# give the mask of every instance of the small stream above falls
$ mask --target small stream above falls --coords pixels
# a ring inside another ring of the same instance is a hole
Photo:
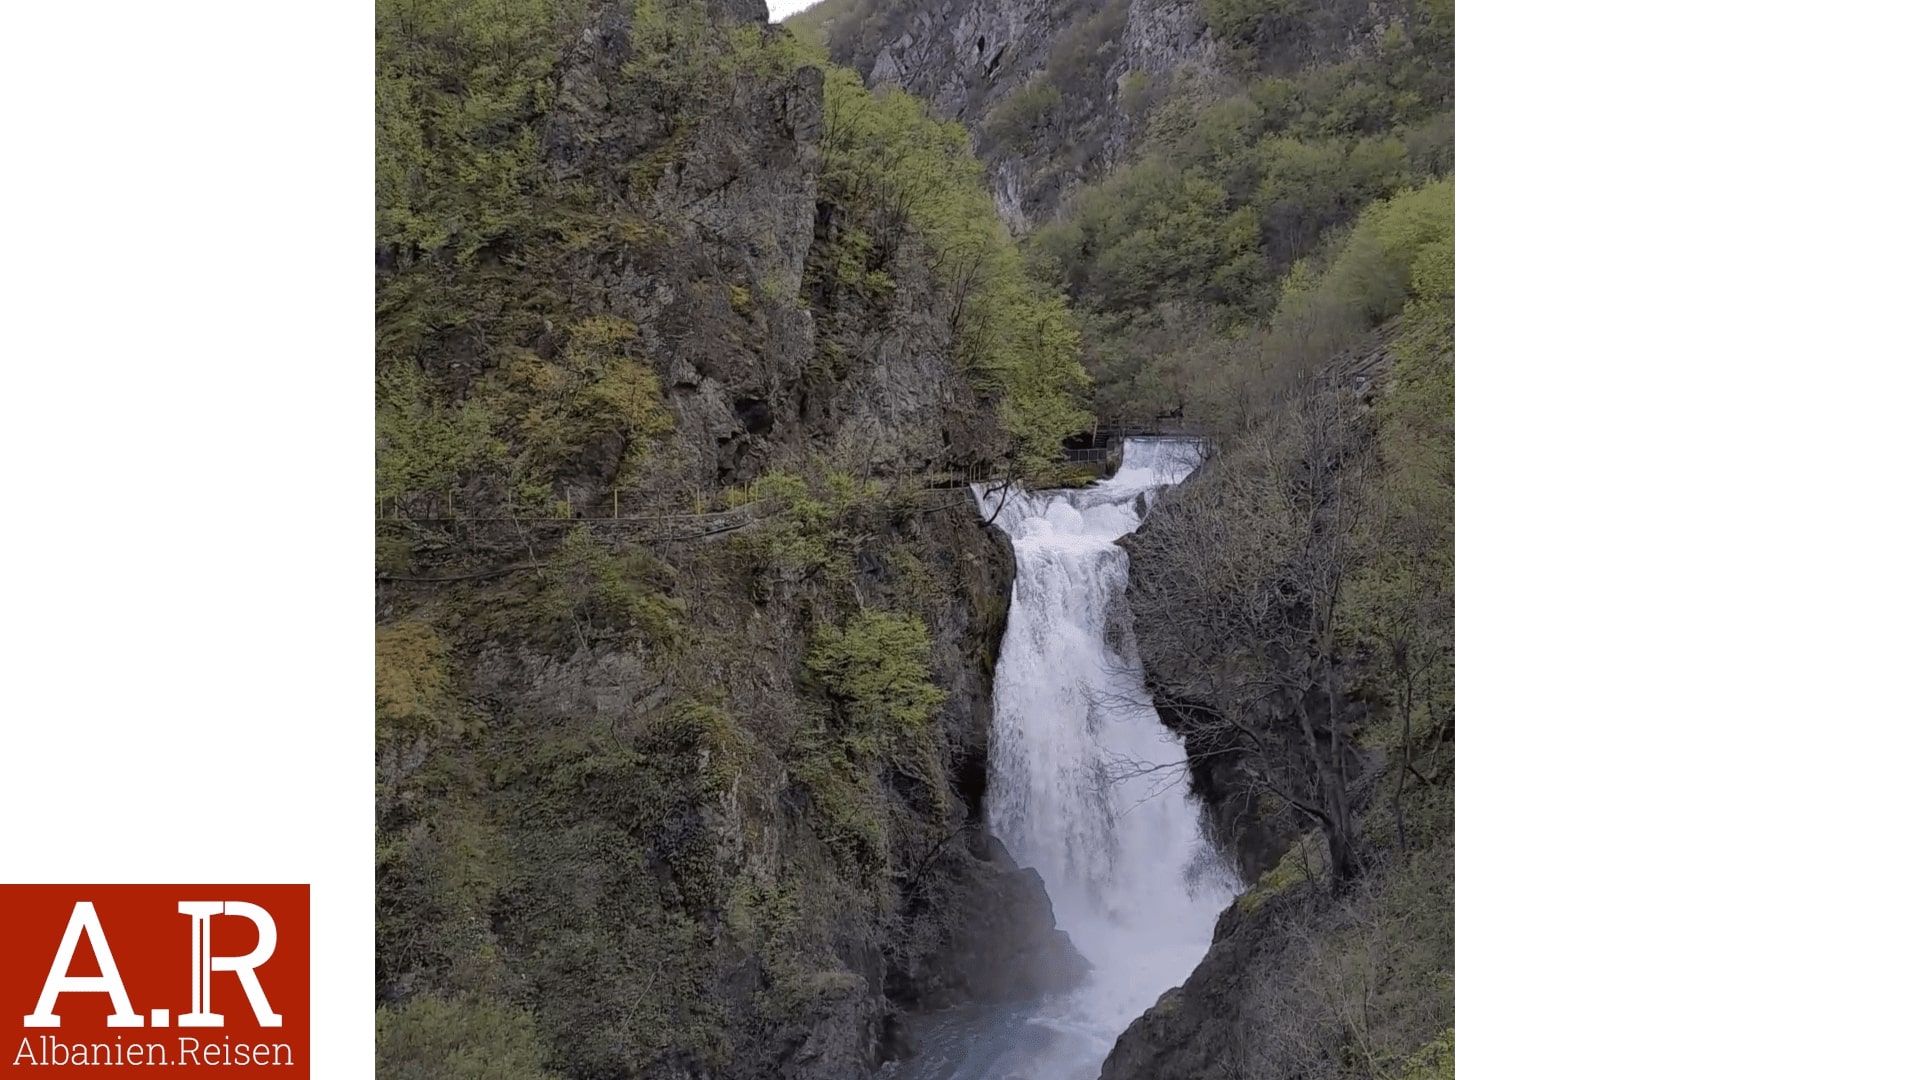
[[[1013,541],[1018,570],[996,674],[987,806],[988,826],[1021,865],[1038,869],[1051,899],[1057,924],[1093,966],[1084,983],[1069,993],[1037,1002],[955,1010],[918,1017],[911,1025],[916,1055],[888,1069],[901,1080],[1093,1080],[1119,1034],[1166,991],[1184,981],[1208,949],[1214,920],[1236,891],[1230,873],[1201,835],[1200,808],[1188,791],[1183,749],[1150,707],[1126,609],[1127,553],[1115,542],[1138,527],[1155,494],[1186,477],[1200,462],[1202,444],[1184,439],[1127,439],[1116,475],[1086,489],[1006,493],[975,488],[983,510]]]

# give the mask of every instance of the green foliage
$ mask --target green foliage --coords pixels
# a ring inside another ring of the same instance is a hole
[[[631,354],[638,332],[631,322],[598,316],[575,323],[557,360],[547,361],[532,351],[520,351],[504,374],[503,398],[520,453],[516,466],[520,476],[541,481],[578,462],[587,448],[612,436],[622,448],[618,477],[625,481],[650,454],[652,441],[673,431],[673,421],[664,404],[657,375]]]
[[[754,528],[742,532],[736,542],[767,568],[797,580],[821,571],[831,580],[844,581],[851,578],[858,517],[878,505],[882,488],[875,482],[860,483],[845,473],[827,472],[812,480],[790,472],[778,471],[764,475],[740,495],[729,490],[729,501],[739,506],[748,502],[765,503],[764,516]]]
[[[559,181],[543,157],[562,50],[579,40],[589,13],[583,0],[380,0],[377,12],[377,369],[379,373],[379,489],[383,497],[421,491],[440,493],[476,474],[506,471],[523,504],[550,484],[584,482],[593,490],[629,485],[671,423],[649,358],[640,354],[637,327],[604,314],[594,286],[571,281],[584,251],[657,256],[671,235],[649,195],[667,166],[685,155],[702,109],[743,80],[783,78],[813,57],[785,31],[712,20],[705,6],[688,0],[633,0],[632,56],[618,73],[600,73],[594,84],[611,114],[648,117],[631,161]],[[488,500],[504,495],[498,478],[473,487]]]
[[[946,694],[929,681],[930,644],[926,628],[920,618],[864,610],[843,628],[826,627],[817,634],[805,664],[844,705],[848,731],[867,749],[878,750],[888,733],[924,727]]]
[[[1248,45],[1284,32],[1292,21],[1298,18],[1306,9],[1306,0],[1202,0],[1201,9],[1205,23],[1218,38],[1232,44]]]
[[[775,1024],[816,1023],[826,1000],[864,987],[833,952],[852,937],[868,949],[895,901],[895,864],[947,810],[927,634],[919,621],[853,618],[814,637],[804,663],[765,661],[804,620],[766,631],[751,660],[727,651],[713,613],[745,614],[746,596],[688,614],[674,576],[708,589],[740,563],[718,544],[663,548],[675,565],[579,528],[559,538],[536,527],[526,533],[538,569],[435,589],[423,612],[377,631],[377,982],[380,1011],[380,1069],[398,1076],[568,1076],[759,1075],[730,1056]],[[668,487],[638,473],[671,430],[652,332],[617,317],[605,289],[610,259],[671,272],[690,241],[656,191],[717,115],[710,102],[769,89],[813,56],[786,33],[720,20],[690,0],[633,0],[630,63],[581,82],[557,77],[584,29],[578,0],[379,0],[377,24],[379,486],[383,496],[419,490],[544,512],[557,492]],[[858,92],[872,110],[832,147],[820,193],[836,224],[829,282],[868,303],[820,305],[822,319],[853,307],[884,316],[897,274],[924,305],[923,266],[936,267],[931,300],[976,351],[962,358],[984,395],[1036,449],[1059,438],[1083,374],[1064,309],[1028,279],[994,215],[960,129],[936,124],[907,97]],[[779,567],[840,578],[794,592],[826,611],[849,600],[854,555],[896,510],[876,485],[817,468],[806,477],[776,472],[730,501],[755,502],[735,540]],[[696,266],[740,315],[800,298],[764,266]],[[421,532],[413,540],[435,573],[520,559],[519,546]],[[622,122],[574,127],[577,171],[541,159],[559,94]],[[889,550],[888,598],[914,603],[936,586],[907,549]],[[383,566],[410,562],[405,539],[383,535]],[[1003,300],[1014,325],[983,328]],[[805,820],[773,807],[804,802]],[[533,1017],[500,1004],[533,1001]]]
[[[1390,315],[1397,293],[1391,280],[1373,296],[1336,299],[1340,310],[1318,309],[1309,342],[1269,338],[1266,328],[1284,293],[1276,284],[1308,259],[1305,281],[1321,273],[1367,206],[1451,171],[1451,7],[1423,2],[1410,22],[1390,24],[1375,49],[1336,64],[1294,66],[1282,77],[1251,72],[1237,91],[1186,73],[1124,82],[1121,97],[1137,126],[1132,159],[1080,190],[1057,220],[1036,230],[1027,247],[1034,272],[1065,287],[1083,324],[1101,414],[1108,419],[1143,419],[1163,410],[1207,409],[1245,399],[1247,372],[1306,367],[1353,332]],[[1248,45],[1247,63],[1257,68],[1317,11],[1299,0],[1208,0],[1206,11],[1218,36]],[[1356,284],[1373,283],[1375,275],[1356,274]],[[1170,343],[1148,349],[1147,337]]]
[[[756,23],[749,22],[732,28],[729,32],[728,47],[723,50],[723,71],[742,72],[764,77],[784,76],[805,65],[823,66],[828,62],[824,51],[811,39],[778,28],[764,27]]]
[[[1030,476],[1052,465],[1058,459],[1062,438],[1089,425],[1092,419],[1081,403],[1092,381],[1079,361],[1080,333],[1063,298],[1038,292],[1024,274],[1011,247],[995,247],[983,259],[957,326],[960,352],[969,362],[976,386],[996,396],[999,421],[1013,442],[1017,467]]]
[[[375,553],[375,570],[381,574],[405,574],[412,568],[414,551],[411,537],[396,534],[392,526],[377,526]]]
[[[471,723],[450,671],[447,644],[431,624],[417,619],[376,628],[375,670],[376,726],[380,739],[407,740],[424,736],[460,735]]]
[[[846,209],[850,218],[827,247],[832,277],[842,283],[873,282],[894,252],[911,239],[927,249],[941,286],[953,298],[958,354],[980,392],[991,396],[1021,462],[1030,467],[1058,456],[1059,441],[1090,420],[1078,401],[1089,381],[1078,360],[1079,335],[1060,298],[1049,295],[1028,275],[986,192],[979,163],[970,155],[965,129],[929,118],[923,102],[899,92],[869,93],[852,72],[837,68],[828,72],[821,189],[824,198]]]
[[[443,493],[469,473],[502,463],[507,448],[491,433],[495,420],[490,410],[480,402],[456,407],[432,401],[426,380],[416,366],[408,362],[391,365],[376,381],[376,493],[381,500],[423,492]]]
[[[626,643],[641,637],[656,649],[671,651],[681,644],[680,624],[685,604],[663,594],[671,574],[648,553],[636,549],[620,552],[595,539],[585,526],[573,528],[539,573],[532,613],[550,637],[587,644],[612,641]]]
[[[428,254],[445,249],[463,261],[500,237],[527,232],[534,223],[534,198],[545,182],[539,158],[539,120],[552,99],[551,73],[572,5],[555,0],[380,0],[376,5],[376,239],[381,244],[401,245]]]
[[[1384,704],[1374,740],[1397,762],[1440,751],[1440,738],[1453,720],[1454,434],[1453,430],[1452,181],[1401,195],[1368,215],[1348,246],[1377,267],[1376,272],[1409,295],[1390,349],[1392,365],[1389,388],[1379,406],[1382,471],[1368,537],[1368,553],[1341,601],[1358,652],[1368,658],[1358,675],[1360,688]],[[1404,773],[1397,778],[1370,824],[1381,842],[1427,843],[1437,831],[1451,828],[1451,791],[1416,779],[1410,791]]]
[[[1241,893],[1235,900],[1236,907],[1243,912],[1251,912],[1313,879],[1313,866],[1316,858],[1323,874],[1327,864],[1325,840],[1319,834],[1313,833],[1303,837],[1289,848],[1252,886]]]
[[[568,1075],[635,1074],[662,1053],[681,1051],[713,1067],[729,1056],[728,1007],[712,993],[717,956],[703,922],[724,900],[728,885],[714,795],[731,783],[731,760],[741,742],[725,712],[707,703],[681,701],[634,723],[605,719],[522,733],[499,748],[494,778],[516,872],[499,890],[490,908],[501,951],[523,992],[544,1003],[539,1018],[543,1037]]]
[[[1031,148],[1045,133],[1054,112],[1061,104],[1061,93],[1056,85],[1044,79],[1034,79],[1024,84],[997,103],[983,123],[981,133],[983,141],[996,147],[1024,151]]]
[[[1384,865],[1333,897],[1319,897],[1262,919],[1271,947],[1252,952],[1237,975],[1233,1035],[1225,1040],[1245,1076],[1361,1076],[1397,1080],[1449,1080],[1453,1075],[1453,894],[1450,844]]]
[[[1273,868],[1264,873],[1254,887],[1240,894],[1235,901],[1237,907],[1244,911],[1252,911],[1268,900],[1287,891],[1306,880],[1303,869],[1299,865],[1284,860]]]
[[[644,89],[648,105],[678,108],[723,89],[737,76],[768,78],[785,76],[804,64],[824,64],[825,57],[812,40],[754,22],[714,23],[704,5],[686,0],[633,0],[632,56],[623,67],[622,74]]]
[[[1050,49],[1045,70],[1047,78],[1058,85],[1066,96],[1104,104],[1106,83],[1105,74],[1115,58],[1126,22],[1128,5],[1124,0],[1103,0],[1088,18],[1074,22],[1054,42]]]
[[[814,726],[804,731],[793,749],[792,777],[808,794],[812,820],[843,869],[864,888],[872,888],[885,877],[889,862],[888,808],[872,761],[857,756],[852,749],[837,742],[831,730]]]
[[[1394,1080],[1453,1080],[1455,1073],[1454,1061],[1455,1049],[1455,1029],[1449,1026],[1445,1031],[1413,1054],[1402,1064]]]
[[[845,993],[860,985],[832,954],[820,948],[816,937],[837,891],[830,883],[803,879],[791,874],[773,880],[760,873],[748,872],[737,878],[724,915],[727,929],[737,941],[752,942],[767,980],[755,996],[755,1005],[767,1015],[783,1018],[815,1015],[823,997]]]
[[[487,907],[509,865],[497,832],[470,794],[476,778],[469,755],[488,730],[457,686],[450,646],[429,623],[416,618],[376,628],[376,804],[380,826],[376,844],[376,957],[383,987],[395,985],[403,972],[426,974],[434,987],[445,992],[485,994],[498,989],[499,957],[484,933]]]
[[[907,605],[917,608],[923,608],[933,604],[939,599],[939,586],[924,563],[907,543],[896,543],[887,548],[886,559],[896,590]]]
[[[944,774],[935,758],[932,716],[946,696],[930,679],[930,642],[924,623],[917,617],[863,610],[843,627],[823,627],[816,634],[805,663],[832,701],[831,712],[806,729],[797,745],[793,773],[809,792],[825,837],[854,873],[881,882],[890,863],[888,808],[878,777],[882,768],[903,772],[924,784],[938,808],[946,805]]]
[[[553,1075],[542,1068],[542,1057],[531,1014],[483,1000],[450,1001],[434,997],[421,997],[400,1008],[381,1008],[376,1011],[376,1073],[386,1080],[552,1080]]]
[[[638,1074],[660,1054],[682,1054],[715,1069],[731,1054],[731,1006],[713,992],[719,957],[710,922],[737,888],[730,807],[755,748],[716,693],[589,717],[545,716],[534,722],[519,718],[495,731],[487,770],[488,798],[499,816],[503,850],[490,865],[500,868],[477,921],[513,976],[516,992],[543,1002],[539,1017],[542,1037],[566,1075]]]
[[[1131,117],[1138,117],[1149,111],[1153,103],[1153,79],[1146,71],[1136,70],[1129,72],[1122,80],[1119,97],[1122,110]]]
[[[889,36],[888,27],[910,12],[905,0],[820,0],[808,8],[789,17],[784,24],[805,40],[812,42],[843,62],[852,63],[854,57],[870,57]]]
[[[1071,146],[1088,123],[1105,111],[1109,104],[1107,73],[1115,61],[1128,7],[1123,0],[1102,0],[1089,12],[1067,21],[1052,41],[1045,64],[1017,89],[1000,100],[980,126],[982,156],[992,160],[1014,154],[1032,155],[1043,147]],[[1088,162],[1088,153],[1067,153],[1046,162],[1037,176],[1053,171],[1070,171]]]
[[[678,759],[678,766],[697,778],[698,791],[709,797],[718,797],[730,791],[739,777],[747,751],[742,736],[729,713],[711,702],[689,701],[679,703],[658,720],[650,730],[647,744],[653,753]]]
[[[423,780],[402,784],[397,793],[400,813],[384,813],[376,848],[376,961],[383,987],[422,981],[444,992],[484,994],[500,990],[500,956],[486,930],[489,910],[503,882],[511,877],[514,865],[500,834],[469,794],[472,777],[455,775],[469,762],[464,754],[441,749],[431,760],[435,766]],[[409,809],[415,818],[396,828],[393,823],[405,820]]]
[[[1251,206],[1234,206],[1225,188],[1202,175],[1182,172],[1169,161],[1161,159],[1117,171],[1113,179],[1088,192],[1076,204],[1073,219],[1045,230],[1034,242],[1065,268],[1069,280],[1095,301],[1094,309],[1143,308],[1158,300],[1191,299],[1228,302],[1245,292],[1250,272],[1255,281],[1264,265],[1259,253],[1260,227],[1258,212]],[[1079,256],[1082,251],[1093,252],[1091,259]]]
[[[1234,100],[1204,112],[1169,151],[1122,168],[1075,199],[1070,217],[1037,231],[1033,243],[1044,265],[1054,268],[1084,306],[1094,313],[1140,312],[1165,301],[1192,301],[1247,314],[1262,314],[1271,303],[1271,266],[1304,252],[1325,231],[1376,198],[1387,196],[1408,180],[1404,147],[1391,137],[1311,142],[1271,135],[1249,140],[1257,125],[1246,118],[1247,102]]]
[[[1429,299],[1450,300],[1452,287],[1453,237],[1453,183],[1450,177],[1368,207],[1323,277],[1290,283],[1282,298],[1282,318],[1305,318],[1305,305],[1316,290],[1370,327],[1398,313],[1416,290]]]

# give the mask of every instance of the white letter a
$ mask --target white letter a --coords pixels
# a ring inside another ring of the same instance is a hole
[[[34,1011],[23,1018],[23,1027],[58,1028],[62,1020],[53,1010],[60,993],[87,992],[104,992],[110,996],[115,1012],[106,1020],[109,1027],[144,1027],[144,1019],[133,1010],[92,902],[77,902]],[[92,948],[101,970],[101,976],[70,976],[68,972],[82,931],[88,934]]]

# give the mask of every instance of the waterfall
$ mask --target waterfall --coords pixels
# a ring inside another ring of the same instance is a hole
[[[1086,489],[1032,492],[975,490],[984,514],[1011,537],[1018,569],[996,676],[987,808],[988,824],[1020,864],[1039,870],[1061,926],[1094,967],[1083,986],[1022,1019],[1043,1032],[970,1074],[989,1080],[1094,1078],[1118,1034],[1167,990],[1183,982],[1208,948],[1213,922],[1235,891],[1229,874],[1201,834],[1199,805],[1189,796],[1183,749],[1150,707],[1126,609],[1127,553],[1115,542],[1138,527],[1154,496],[1197,466],[1202,446],[1188,439],[1127,439],[1117,474]]]

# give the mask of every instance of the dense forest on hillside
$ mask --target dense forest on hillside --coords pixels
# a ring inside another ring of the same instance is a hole
[[[1185,740],[1214,835],[1252,885],[1227,912],[1201,969],[1126,1032],[1102,1077],[1452,1076],[1453,105],[1451,0],[982,1],[946,31],[923,0],[826,0],[777,28],[754,0],[380,0],[377,9],[377,1017],[383,1077],[856,1077],[904,1051],[898,1020],[915,1010],[1033,995],[1074,971],[1045,901],[981,827],[990,685],[1013,572],[1004,541],[979,525],[964,479],[1070,484],[1061,443],[1092,428],[1176,415],[1213,435],[1211,459],[1130,538],[1134,630],[1160,714]]]
[[[1056,220],[1038,223],[1026,246],[1039,277],[1065,288],[1083,322],[1101,417],[1111,423],[1175,409],[1222,417],[1238,410],[1240,388],[1259,378],[1242,370],[1279,349],[1274,332],[1293,337],[1289,353],[1331,354],[1397,311],[1404,285],[1363,281],[1351,260],[1335,295],[1307,303],[1364,210],[1401,190],[1452,175],[1452,0],[1361,8],[1337,2],[1208,0],[1194,7],[1217,47],[1164,71],[1130,67],[1116,44],[1130,11],[1125,0],[1067,8],[1066,25],[1033,73],[995,98],[974,125],[981,156],[1027,155],[1058,169],[1061,156],[1079,159],[1117,135],[1127,148],[1115,165],[1066,195]],[[914,6],[907,0],[823,0],[791,21],[848,61],[869,55]],[[1363,43],[1318,58],[1313,42],[1350,37]]]

